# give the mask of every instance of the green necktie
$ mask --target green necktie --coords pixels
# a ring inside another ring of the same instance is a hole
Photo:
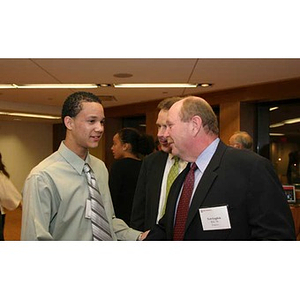
[[[164,206],[162,211],[162,215],[164,215],[166,207],[167,200],[170,189],[174,181],[178,175],[179,173],[179,157],[174,156],[172,159],[174,160],[174,162],[172,166],[169,171],[167,179],[166,193],[165,197],[165,201]]]

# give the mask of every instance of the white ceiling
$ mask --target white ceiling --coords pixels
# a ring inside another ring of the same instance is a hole
[[[52,83],[138,83],[201,83],[205,82],[212,83],[212,87],[205,88],[181,89],[118,89],[110,87],[88,90],[99,96],[113,96],[117,101],[104,101],[104,107],[109,107],[160,99],[173,96],[179,96],[239,87],[262,83],[271,82],[295,78],[300,78],[300,59],[0,59],[0,84],[14,83],[19,84]],[[67,96],[75,91],[70,89],[30,89],[0,89],[0,109],[12,109],[31,112],[39,111],[45,113],[60,113],[61,106]],[[129,73],[134,76],[128,78],[118,78],[113,75],[117,73]]]

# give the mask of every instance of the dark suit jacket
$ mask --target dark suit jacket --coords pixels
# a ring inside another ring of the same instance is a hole
[[[168,154],[162,151],[158,151],[151,154],[144,159],[141,168],[133,201],[133,205],[132,210],[130,226],[135,229],[143,231],[147,230],[153,227],[156,223],[157,215],[158,211],[161,188],[162,181],[166,163],[167,162]]]
[[[216,151],[205,171],[197,187],[190,207],[185,231],[184,240],[295,240],[295,235],[293,218],[280,182],[269,160],[262,157],[251,151],[236,149],[227,146],[220,141]],[[188,170],[188,168],[177,177],[170,191],[165,215],[149,234],[146,240],[172,240],[175,209],[178,196]],[[227,205],[231,225],[230,229],[203,231],[198,208],[219,206],[220,205]]]

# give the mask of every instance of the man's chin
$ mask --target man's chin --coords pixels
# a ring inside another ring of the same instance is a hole
[[[175,156],[178,156],[178,152],[179,153],[177,149],[174,145],[175,144],[171,144],[170,149],[170,153]]]
[[[172,150],[170,146],[169,145],[167,146],[161,145],[161,150],[167,153],[171,153],[171,149]]]

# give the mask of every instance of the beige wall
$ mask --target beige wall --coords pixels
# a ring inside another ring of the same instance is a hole
[[[47,156],[52,153],[52,124],[24,122],[20,122],[0,121],[0,150],[2,154],[2,159],[11,177],[12,181],[18,190],[21,192],[25,180],[31,169]]]

